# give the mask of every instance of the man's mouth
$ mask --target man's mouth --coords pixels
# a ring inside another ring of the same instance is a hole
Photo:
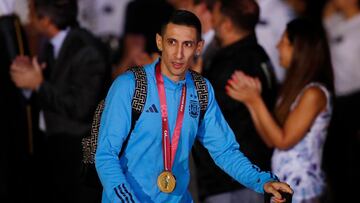
[[[175,69],[179,69],[183,67],[184,63],[172,62],[172,64]]]

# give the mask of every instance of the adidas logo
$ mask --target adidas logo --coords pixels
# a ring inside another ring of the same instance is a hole
[[[158,113],[158,111],[155,105],[156,104],[152,104],[148,109],[147,111],[146,109],[146,112],[157,113]]]

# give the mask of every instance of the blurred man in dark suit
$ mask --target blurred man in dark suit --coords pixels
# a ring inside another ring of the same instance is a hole
[[[96,201],[96,198],[84,199],[84,197],[94,197],[94,192],[84,191],[81,185],[81,139],[90,133],[92,116],[98,101],[102,98],[106,86],[107,72],[106,60],[99,42],[88,32],[77,26],[77,2],[72,0],[35,0],[35,14],[32,18],[34,27],[49,39],[45,51],[42,64],[35,58],[31,59],[28,57],[20,56],[15,59],[11,67],[11,74],[13,82],[20,88],[29,89],[37,93],[37,98],[40,109],[39,122],[39,129],[45,135],[46,155],[44,171],[50,175],[46,179],[44,197],[49,202],[83,202]],[[86,193],[83,197],[80,193]]]
[[[30,171],[29,167],[31,156],[33,153],[33,140],[31,127],[31,118],[30,97],[31,95],[21,89],[17,88],[11,80],[9,71],[12,60],[18,55],[29,54],[29,50],[27,44],[27,40],[22,26],[18,17],[14,13],[14,7],[15,1],[0,1],[0,92],[0,101],[2,121],[0,123],[0,138],[0,202],[9,202],[11,197],[18,193],[18,186],[22,185],[26,188],[23,192],[22,196],[17,199],[21,202],[26,199],[29,199],[30,191],[27,186],[31,181],[28,180]],[[24,167],[28,170],[23,170]]]

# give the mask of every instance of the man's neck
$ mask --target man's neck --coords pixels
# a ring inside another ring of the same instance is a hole
[[[59,34],[61,30],[56,28],[57,27],[52,27],[48,29],[47,35],[50,39],[54,38],[57,34]]]

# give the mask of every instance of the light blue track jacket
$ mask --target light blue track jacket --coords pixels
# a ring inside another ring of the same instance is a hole
[[[189,154],[195,139],[199,140],[208,150],[218,166],[242,184],[262,194],[264,183],[277,178],[268,172],[262,172],[247,159],[239,149],[239,146],[232,131],[225,120],[216,101],[212,86],[207,80],[209,99],[207,110],[202,121],[199,126],[200,108],[195,87],[190,72],[186,73],[185,81],[174,82],[164,76],[164,81],[168,111],[169,127],[171,137],[175,126],[181,94],[181,88],[186,82],[187,92],[184,119],[178,146],[172,170],[176,178],[176,189],[171,193],[167,194],[160,191],[157,186],[157,177],[164,170],[162,146],[162,127],[159,98],[156,84],[155,67],[157,61],[144,67],[147,75],[148,85],[148,90],[145,108],[135,126],[123,155],[119,159],[118,155],[130,129],[131,123],[131,104],[135,87],[134,76],[132,72],[127,72],[116,79],[112,85],[106,98],[104,111],[102,115],[99,135],[98,146],[95,159],[96,168],[102,184],[104,188],[102,200],[103,203],[126,202],[192,202],[191,194],[187,191],[189,180]]]

